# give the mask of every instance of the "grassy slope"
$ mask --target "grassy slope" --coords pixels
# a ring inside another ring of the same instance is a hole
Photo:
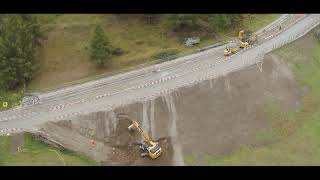
[[[256,31],[260,29],[264,26],[270,23],[270,21],[276,20],[279,16],[279,14],[252,14],[251,17],[247,17],[243,25],[244,29],[247,29],[252,31]]]
[[[139,21],[133,21],[124,20],[118,21],[113,15],[68,15],[59,15],[45,26],[51,28],[48,33],[48,39],[44,44],[40,51],[41,67],[41,72],[30,85],[30,89],[39,88],[43,88],[53,86],[58,84],[83,78],[115,70],[121,69],[125,67],[146,62],[152,54],[156,53],[160,49],[175,48],[181,50],[183,48],[175,38],[165,38],[164,34],[166,25],[162,23],[153,26],[145,24]],[[104,28],[107,35],[110,40],[115,47],[121,47],[126,53],[121,56],[115,56],[111,59],[111,63],[106,67],[102,69],[98,69],[88,62],[88,58],[86,52],[85,47],[92,31],[94,27],[95,22],[101,23]]]
[[[44,28],[48,33],[48,39],[44,42],[39,54],[41,65],[40,72],[30,84],[29,89],[40,89],[45,88],[91,76],[121,69],[127,67],[132,66],[150,61],[152,55],[165,49],[172,48],[182,52],[188,51],[181,43],[178,39],[173,36],[168,37],[166,33],[169,27],[169,23],[164,16],[158,25],[148,25],[138,20],[118,20],[112,15],[97,15],[93,14],[87,15],[83,14],[79,15],[65,14],[67,15],[39,15]],[[121,56],[114,56],[111,60],[111,64],[102,69],[98,69],[88,62],[87,56],[85,51],[85,47],[96,22],[98,22],[102,24],[113,45],[117,47],[121,47],[126,53]],[[245,18],[244,25],[244,29],[256,30],[268,24],[277,18],[278,14],[261,14],[257,15],[253,15],[253,19]],[[236,36],[238,30],[231,30],[221,34],[223,38],[228,38]],[[200,45],[204,45],[214,43],[215,39],[208,39],[202,41]]]
[[[260,134],[257,138],[268,138],[274,140],[275,142],[265,146],[259,147],[244,147],[237,150],[228,156],[220,159],[216,158],[209,158],[208,163],[210,165],[319,165],[320,159],[320,143],[319,139],[320,135],[320,86],[319,82],[320,76],[320,44],[311,34],[279,50],[275,51],[276,54],[283,58],[288,62],[293,64],[295,76],[302,87],[309,87],[309,92],[302,97],[302,107],[298,112],[286,113],[281,112],[276,106],[277,105],[271,103],[266,107],[273,130],[274,131],[264,133],[264,135]]]
[[[14,155],[9,152],[10,145],[11,141],[11,137],[3,137],[5,136],[0,137],[0,165],[15,165],[40,166],[63,166],[64,164],[62,159],[60,159],[56,153],[50,150],[54,150],[58,152],[62,157],[67,165],[95,165],[96,163],[92,161],[81,155],[69,152],[62,152],[54,148],[48,146],[40,142],[32,140],[31,135],[26,133],[25,137],[24,144],[22,152],[18,152],[18,153]]]

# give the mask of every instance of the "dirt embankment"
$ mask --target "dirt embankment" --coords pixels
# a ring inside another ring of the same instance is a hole
[[[186,87],[150,101],[131,104],[124,107],[119,107],[113,111],[97,112],[74,119],[44,125],[42,131],[48,134],[67,148],[84,153],[105,165],[184,165],[183,156],[192,154],[198,160],[196,164],[202,164],[203,155],[223,155],[230,152],[242,145],[259,145],[256,139],[257,132],[270,128],[265,113],[265,104],[267,99],[272,99],[279,103],[284,110],[294,110],[298,107],[299,91],[290,69],[286,64],[272,55],[268,55],[265,59],[262,73],[255,65],[213,80],[204,81],[191,87]],[[128,114],[140,122],[144,130],[148,132],[154,140],[163,137],[168,137],[167,142],[160,142],[164,150],[163,154],[158,160],[152,160],[140,157],[139,148],[131,143],[141,140],[141,135],[137,133],[131,133],[126,129],[130,125],[129,121],[119,121],[115,118],[119,112]],[[91,145],[91,139],[95,141],[95,145]]]

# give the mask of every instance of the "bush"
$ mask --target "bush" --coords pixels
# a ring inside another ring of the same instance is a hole
[[[242,24],[243,19],[243,15],[239,14],[175,14],[170,16],[171,25],[174,32],[190,32],[194,31],[201,32],[199,31],[208,32],[218,32],[223,31],[229,28],[234,28],[241,24]]]
[[[177,58],[178,51],[174,49],[167,49],[169,50],[165,50],[155,54],[155,55],[152,56],[152,58],[161,60],[162,61],[167,61]]]
[[[20,105],[23,97],[23,93],[22,89],[18,89],[20,90],[10,91],[1,91],[0,89],[0,111],[3,110],[9,109],[14,107]],[[4,107],[3,104],[5,102],[7,103],[7,107]]]

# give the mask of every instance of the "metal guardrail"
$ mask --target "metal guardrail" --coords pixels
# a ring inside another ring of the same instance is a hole
[[[42,94],[46,92],[55,91],[62,89],[66,87],[73,86],[90,81],[99,79],[109,77],[127,72],[134,70],[138,70],[152,65],[161,63],[165,61],[169,61],[186,56],[193,54],[194,54],[194,51],[190,50],[185,52],[179,53],[175,55],[169,56],[165,58],[156,59],[149,61],[146,63],[141,64],[134,66],[129,67],[118,70],[113,71],[102,74],[97,75],[86,78],[81,79],[74,81],[65,83],[55,86],[46,88],[39,90],[28,90],[27,92],[31,94],[37,93],[38,94]]]
[[[229,43],[225,42],[220,42],[194,50],[187,51],[171,56],[164,58],[157,59],[151,60],[146,63],[141,64],[114,71],[85,78],[69,82],[64,83],[59,85],[46,88],[38,90],[29,90],[26,92],[33,94],[43,94],[47,92],[60,90],[61,89],[68,87],[77,85],[83,83],[108,77],[114,76],[120,74],[134,70],[138,70],[149,66],[161,63],[165,61],[171,61],[175,59],[180,58],[199,52],[218,47]],[[270,24],[273,25],[275,24],[273,23],[284,19],[285,14]],[[265,27],[258,31],[261,31],[266,28]],[[269,23],[268,28],[270,25]]]
[[[281,34],[280,35],[276,42],[271,38],[269,41],[265,42],[265,44],[261,44],[261,47],[254,46],[247,48],[250,49],[255,47],[256,51],[250,51],[254,53],[250,53],[246,56],[238,56],[234,58],[240,57],[236,61],[232,61],[233,64],[230,69],[229,67],[226,71],[226,73],[235,70],[242,68],[242,67],[251,65],[258,61],[262,61],[261,60],[265,54],[271,51],[289,43],[301,37],[312,30],[314,28],[319,25],[320,21],[320,15],[307,15],[310,17],[305,19],[300,22],[299,26],[293,29],[289,32],[285,30],[277,33],[277,34]],[[202,78],[185,84],[185,83],[181,84],[169,89],[170,91],[174,89],[178,88],[182,86],[188,86],[194,84],[195,82],[199,82],[208,79],[202,77]],[[244,53],[249,51],[243,51],[239,54]],[[240,66],[236,63],[239,63],[244,64]],[[213,78],[212,74],[211,76],[207,78]],[[286,35],[290,33],[290,36]],[[169,90],[163,90],[166,92]],[[228,59],[224,59],[223,61],[227,60]],[[139,100],[140,98],[136,99]],[[252,56],[249,55],[252,54]],[[94,107],[97,108],[99,107]]]
[[[285,36],[285,31],[280,35],[279,40],[278,42],[274,42],[272,39],[264,44],[266,45],[262,44],[261,46],[265,46],[260,49],[256,46],[252,46],[246,49],[248,49],[256,48],[257,51],[252,51],[254,52],[253,56],[236,56],[239,57],[236,61],[232,61],[234,65],[227,67],[229,68],[225,70],[224,74],[238,70],[244,67],[252,65],[262,60],[265,54],[271,52],[271,51],[281,47],[298,39],[306,34],[320,24],[320,14],[318,17],[314,17],[312,20],[308,19],[309,22],[304,21],[305,25],[304,29],[303,30],[299,30],[295,29],[294,30],[291,34],[291,36]],[[221,75],[220,73],[220,75],[214,71],[212,71],[212,74],[207,74],[204,76],[198,78],[200,79],[193,80],[189,82],[179,84],[174,87],[166,89],[162,91],[159,93],[164,92],[161,94],[166,94],[179,88],[193,85],[193,84],[206,80],[214,78]],[[148,95],[139,98],[135,98],[134,101],[145,100],[155,95],[152,94],[148,94]],[[97,111],[102,108],[100,107],[93,107],[93,111]],[[131,102],[129,97],[129,99],[125,99],[126,102]],[[242,51],[242,53],[245,53],[249,51],[247,51]],[[229,61],[226,59],[222,60],[225,61]],[[239,63],[243,65],[239,66]]]
[[[283,40],[278,42],[271,46],[268,46],[265,48],[256,53],[257,55],[254,57],[243,57],[242,56],[241,61],[252,64],[256,62],[257,60],[255,59],[262,59],[264,55],[265,54],[270,52],[281,47],[294,41],[298,39],[308,33],[313,29],[318,26],[319,26],[320,22],[320,17],[319,15],[317,16],[312,17],[313,22],[310,23],[305,26],[303,31],[294,34],[288,37],[283,37]],[[289,29],[286,29],[286,30],[279,33],[277,34],[283,34]],[[247,49],[255,48],[255,46],[251,47],[250,47]],[[297,22],[294,22],[293,25],[297,24]],[[306,18],[305,16],[304,18]]]
[[[223,45],[228,44],[228,42],[218,42],[220,43],[215,43],[215,44],[203,47],[195,50],[197,52],[199,52],[214,48],[219,47]]]
[[[265,43],[269,43],[270,44],[266,44],[264,48],[260,49],[257,49],[260,47],[254,46],[247,48],[248,49],[257,48],[255,49],[259,51],[255,51],[254,56],[240,56],[239,60],[233,62],[237,63],[241,63],[244,65],[242,66],[235,66],[229,69],[225,73],[231,72],[239,69],[243,67],[243,66],[247,66],[252,65],[262,60],[265,54],[270,52],[281,47],[294,41],[305,35],[315,28],[316,27],[320,25],[320,15],[316,15],[318,16],[313,16],[311,20],[310,18],[307,23],[305,20],[305,26],[303,30],[299,31],[293,32],[291,36],[285,37],[285,33],[285,30],[278,34],[280,34],[284,35],[284,36],[280,37],[279,42],[276,43],[271,40]],[[177,85],[176,87],[169,89],[172,90],[185,86],[189,86],[195,83],[209,79],[213,78],[218,75],[210,75],[210,77],[201,78],[197,80],[195,80],[187,84]],[[242,51],[242,53],[248,52],[246,51]]]

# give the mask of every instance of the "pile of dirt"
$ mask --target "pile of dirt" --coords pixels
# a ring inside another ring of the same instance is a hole
[[[143,166],[141,165],[154,166],[158,166],[173,165],[172,158],[173,154],[173,150],[170,137],[165,139],[160,141],[159,140],[159,145],[162,149],[162,154],[156,159],[152,159],[149,157],[141,157],[141,153],[143,152],[139,147],[138,145],[134,145],[132,144],[120,147],[113,147],[113,151],[111,155],[108,157],[110,157],[107,162],[101,163],[104,165],[136,165]]]
[[[124,119],[120,119],[122,120],[117,121],[115,130],[111,136],[113,137],[111,138],[110,139],[109,144],[112,148],[112,152],[109,153],[108,158],[106,161],[102,162],[103,165],[130,165],[134,163],[139,156],[139,149],[133,146],[133,142],[138,141],[136,140],[140,138],[138,136],[137,138],[137,133],[132,133],[128,130],[128,126],[131,124],[130,121]]]
[[[74,121],[66,120],[63,121],[46,123],[40,130],[41,133],[37,133],[38,136],[42,134],[46,136],[44,139],[57,142],[65,148],[79,152],[87,155],[98,162],[102,165],[110,165],[114,166],[121,165],[172,165],[172,160],[171,162],[173,152],[170,138],[163,138],[159,143],[163,150],[163,154],[155,160],[148,157],[141,157],[142,152],[137,144],[142,140],[141,134],[135,131],[132,132],[128,130],[128,126],[132,123],[128,120],[117,120],[115,128],[104,141],[100,138],[96,138],[97,133],[93,132],[90,136],[90,131],[82,131],[77,125],[79,124]],[[94,145],[91,143],[94,142]]]

